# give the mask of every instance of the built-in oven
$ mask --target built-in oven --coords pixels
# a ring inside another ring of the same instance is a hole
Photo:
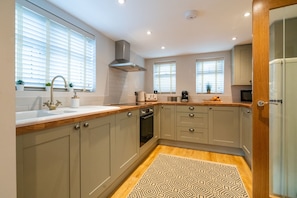
[[[140,109],[140,147],[142,146],[152,138],[154,134],[154,111],[153,107],[148,107]]]

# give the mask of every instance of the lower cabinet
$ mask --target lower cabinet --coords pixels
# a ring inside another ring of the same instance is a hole
[[[208,111],[207,107],[203,106],[177,106],[176,109],[176,128],[177,140],[182,141],[207,144],[208,142]]]
[[[140,137],[139,126],[139,110],[135,111],[130,111],[122,113],[116,114],[116,127],[114,143],[115,152],[115,156],[113,166],[116,177],[125,171],[125,170],[137,160],[139,152]]]
[[[73,125],[68,125],[66,126],[60,127],[29,134],[17,136],[17,192],[18,198],[66,198],[64,197],[73,198],[80,198],[80,135],[79,130],[74,129]]]
[[[111,183],[115,179],[112,168],[112,164],[114,161],[115,151],[113,143],[115,136],[115,116],[108,116],[105,117],[87,121],[80,124],[81,136],[80,142],[81,146],[81,198],[97,198]]]
[[[139,153],[139,111],[137,110],[85,121],[80,123],[63,126],[24,135],[17,136],[17,182],[18,198],[97,198],[131,165],[137,160]]]
[[[161,105],[160,110],[160,137],[161,139],[176,140],[176,136],[175,132],[176,130],[175,117],[176,114],[175,109],[176,108],[175,105]]]
[[[242,141],[242,145],[241,145],[245,155],[245,158],[250,167],[252,167],[252,111],[251,109],[242,107],[241,110],[240,118],[241,118],[240,124],[241,136]]]
[[[240,147],[240,142],[239,113],[239,107],[225,107],[209,106],[209,144],[231,147],[241,148]]]

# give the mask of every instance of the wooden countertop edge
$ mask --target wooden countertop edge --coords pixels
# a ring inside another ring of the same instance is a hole
[[[144,107],[158,105],[188,105],[209,106],[222,106],[245,107],[250,108],[252,107],[251,103],[234,103],[212,102],[202,102],[198,103],[192,102],[149,102],[151,103],[147,103],[140,105],[136,106],[120,105],[120,109],[112,110],[105,111],[96,113],[91,113],[86,115],[82,115],[75,117],[51,121],[43,121],[37,124],[16,127],[16,135],[21,135],[38,131],[48,129],[65,125],[69,124],[73,124],[81,122],[92,119],[94,119],[111,115],[127,111],[131,111],[139,109]],[[112,105],[115,106],[117,105]]]

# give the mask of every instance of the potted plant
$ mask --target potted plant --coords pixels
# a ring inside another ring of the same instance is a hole
[[[206,85],[206,89],[208,94],[211,93],[211,85],[209,83]]]
[[[22,80],[18,80],[17,82],[16,80],[16,85],[17,91],[24,91],[24,86],[25,82]]]
[[[73,87],[73,83],[72,82],[68,84],[68,91],[71,92],[72,92],[74,88]]]
[[[48,81],[45,85],[45,90],[48,91],[51,89],[51,83],[49,82]]]

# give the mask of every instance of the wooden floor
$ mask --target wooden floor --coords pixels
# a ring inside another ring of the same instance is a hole
[[[243,158],[239,156],[231,155],[216,153],[187,149],[167,146],[158,145],[155,149],[141,165],[129,176],[126,180],[115,192],[110,198],[123,198],[127,196],[137,182],[148,167],[159,153],[170,154],[180,156],[197,159],[205,160],[222,163],[236,165],[243,181],[247,191],[250,197],[252,197],[252,176],[251,171]]]

